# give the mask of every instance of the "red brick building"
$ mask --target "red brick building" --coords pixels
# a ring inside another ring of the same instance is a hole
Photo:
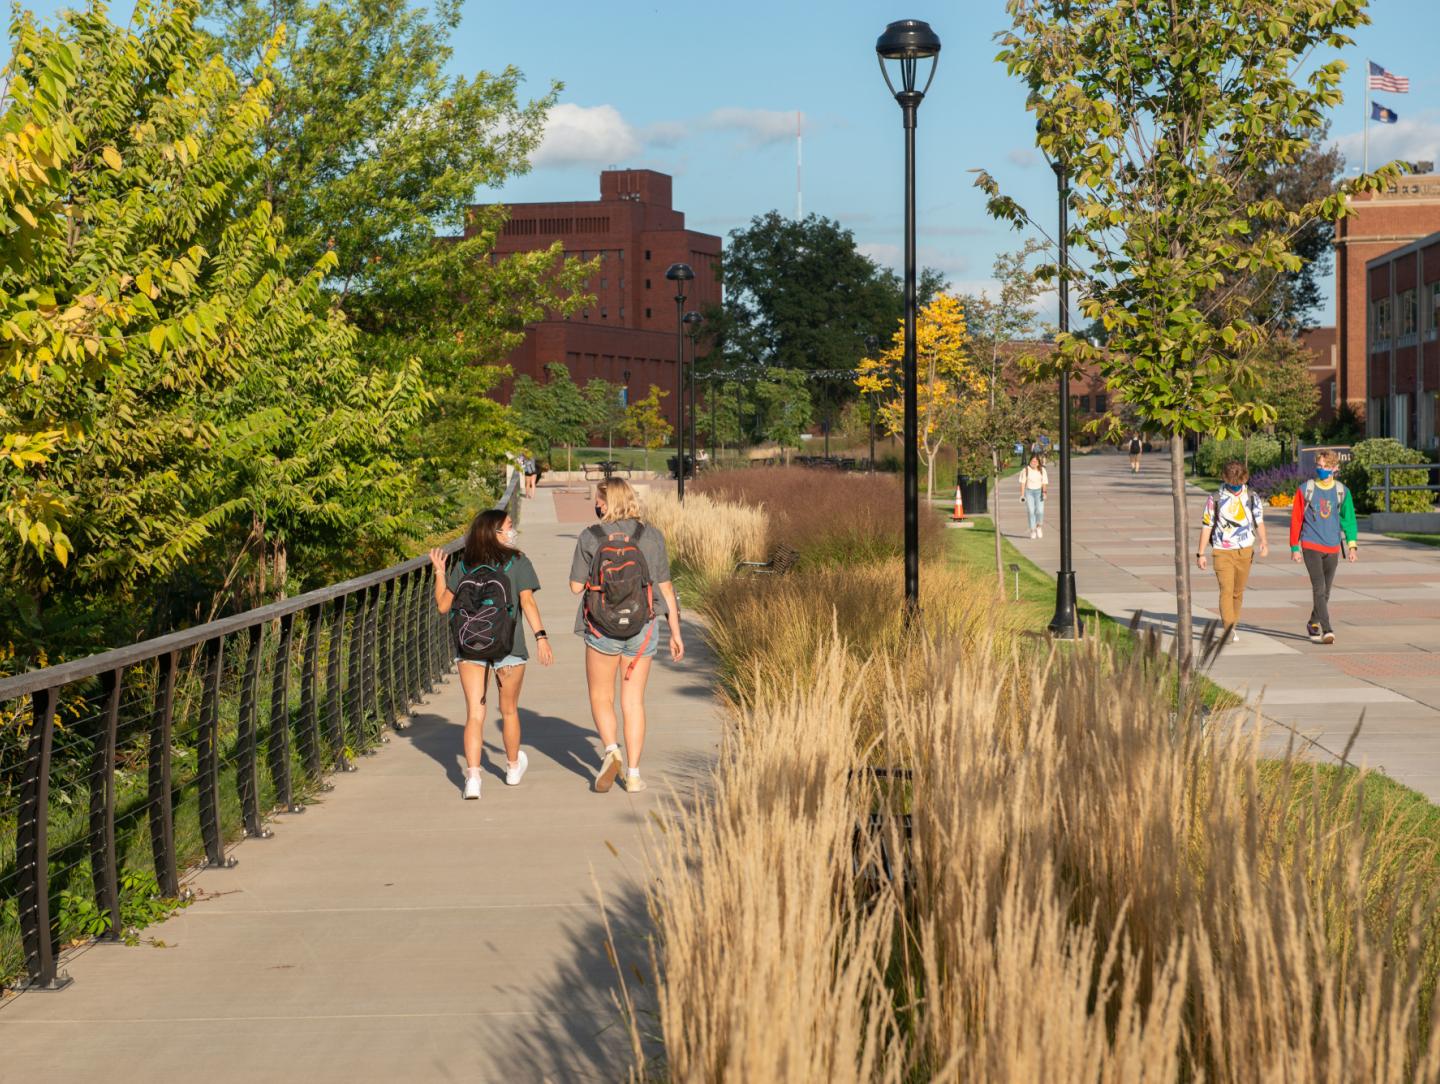
[[[1367,378],[1376,371],[1367,361],[1367,333],[1371,300],[1375,297],[1373,284],[1367,279],[1367,264],[1440,230],[1440,174],[1432,173],[1403,177],[1384,194],[1355,196],[1351,204],[1354,213],[1336,224],[1336,283],[1335,294],[1338,356],[1336,371],[1338,382],[1337,397],[1360,409],[1391,394],[1387,384],[1382,380],[1378,396]],[[1433,259],[1432,268],[1440,273],[1440,259]]]
[[[582,384],[594,377],[629,386],[631,398],[644,397],[652,383],[671,393],[663,402],[673,424],[676,404],[676,285],[664,277],[670,264],[689,263],[696,275],[686,288],[686,310],[703,310],[722,301],[717,265],[722,251],[722,238],[686,229],[683,213],[672,208],[672,177],[651,170],[607,170],[600,174],[600,199],[593,201],[510,204],[508,222],[495,248],[498,256],[542,248],[561,242],[568,257],[601,258],[598,273],[589,280],[588,290],[597,300],[574,316],[549,318],[530,328],[525,343],[506,360],[514,372],[543,380],[546,364],[566,363],[574,380]],[[496,391],[501,401],[509,401],[510,381]]]
[[[1411,447],[1428,449],[1440,446],[1440,432],[1437,428],[1440,387],[1440,279],[1440,231],[1370,260],[1366,263],[1367,393],[1366,407],[1367,433],[1372,436],[1389,436]]]

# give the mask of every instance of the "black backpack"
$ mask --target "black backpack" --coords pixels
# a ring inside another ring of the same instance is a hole
[[[506,573],[510,563],[503,569],[483,564],[468,570],[462,561],[459,566],[461,575],[455,591],[450,613],[451,627],[456,643],[457,655],[460,659],[479,662],[496,662],[512,654],[517,624],[515,600],[511,598],[511,587]]]
[[[607,530],[606,525],[596,525],[589,528],[598,542],[591,564],[585,593],[584,612],[586,623],[592,633],[615,639],[629,639],[643,630],[654,615],[653,587],[647,563],[637,544],[645,529],[644,524],[638,524],[633,534]]]
[[[1132,438],[1129,444],[1129,453],[1132,455],[1136,455],[1140,453],[1141,449],[1140,441],[1136,438]]]

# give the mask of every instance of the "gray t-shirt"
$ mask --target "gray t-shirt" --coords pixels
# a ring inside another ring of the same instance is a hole
[[[668,606],[657,586],[670,581],[672,577],[666,544],[662,532],[647,523],[636,544],[647,564],[651,581],[657,588],[654,593],[654,612],[657,617],[668,615]],[[588,528],[581,531],[572,560],[570,582],[586,583],[592,562],[600,541],[593,529]],[[636,519],[627,518],[599,525],[609,532],[633,535],[640,524]],[[573,629],[578,636],[586,632],[584,614],[584,598],[582,594]]]
[[[524,627],[524,617],[520,607],[520,594],[524,591],[539,591],[540,583],[532,562],[521,552],[516,555],[504,570],[510,585],[515,603],[515,635],[511,654],[519,658],[528,660],[528,651]],[[447,588],[453,593],[458,589],[463,573],[463,559],[456,558],[447,572]]]

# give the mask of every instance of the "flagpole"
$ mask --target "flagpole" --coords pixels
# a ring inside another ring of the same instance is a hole
[[[1363,166],[1362,173],[1368,174],[1368,125],[1371,113],[1370,90],[1370,61],[1367,56],[1365,66],[1364,120],[1363,125]]]

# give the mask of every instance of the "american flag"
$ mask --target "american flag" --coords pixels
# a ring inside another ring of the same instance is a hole
[[[1372,90],[1380,90],[1395,93],[1409,93],[1409,77],[1396,76],[1371,60],[1369,63],[1368,88]]]

